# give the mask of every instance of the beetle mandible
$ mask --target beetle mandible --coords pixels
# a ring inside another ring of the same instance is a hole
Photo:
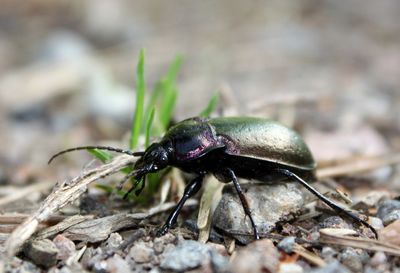
[[[264,182],[275,181],[275,179],[293,179],[299,183],[338,213],[342,213],[360,223],[370,228],[377,238],[377,232],[371,225],[353,213],[346,210],[317,191],[305,180],[316,180],[315,174],[316,164],[309,149],[299,134],[277,122],[265,119],[249,117],[225,117],[208,119],[196,117],[181,121],[169,129],[160,141],[152,144],[143,152],[136,152],[103,146],[86,146],[67,149],[56,154],[50,159],[49,163],[56,157],[64,153],[76,150],[89,149],[101,149],[128,154],[132,156],[141,156],[134,165],[133,171],[127,175],[126,179],[133,177],[138,181],[129,191],[130,192],[143,181],[141,188],[135,192],[140,193],[144,186],[145,176],[149,173],[157,172],[169,166],[177,167],[183,171],[196,174],[195,178],[189,182],[184,190],[184,194],[162,227],[157,233],[158,236],[164,235],[176,222],[185,201],[200,190],[205,174],[213,174],[223,183],[233,182],[245,213],[250,219],[255,238],[260,238],[245,195],[241,188],[237,178],[255,179]]]

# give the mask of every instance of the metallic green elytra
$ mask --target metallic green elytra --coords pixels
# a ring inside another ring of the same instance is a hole
[[[300,135],[296,132],[275,121],[260,118],[248,117],[223,117],[209,120],[210,125],[214,127],[216,134],[224,137],[228,139],[232,142],[234,149],[225,151],[229,154],[268,161],[300,169],[309,170],[313,170],[316,166],[314,159],[308,147]]]

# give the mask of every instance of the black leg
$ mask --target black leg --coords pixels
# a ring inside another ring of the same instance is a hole
[[[234,185],[239,197],[243,207],[245,213],[249,218],[251,222],[253,229],[254,235],[256,240],[260,239],[253,217],[252,217],[248,202],[244,193],[241,188],[236,176],[232,170],[228,169],[228,173]]]
[[[364,225],[370,229],[374,234],[377,240],[378,238],[377,230],[365,221],[361,219],[355,214],[351,212],[346,210],[320,193],[305,181],[298,176],[292,172],[286,169],[277,169],[277,171],[283,174],[288,177],[293,178],[300,183],[308,190],[333,209],[340,214],[341,213],[342,213],[356,221]]]
[[[140,178],[136,179],[134,183],[128,191],[124,194],[123,199],[126,199],[130,194],[133,190],[135,190],[138,185],[143,181],[142,186],[140,190],[141,191],[144,186],[144,183],[143,178]]]
[[[186,186],[183,197],[180,200],[172,212],[169,216],[166,222],[163,226],[163,227],[158,230],[157,235],[157,236],[161,236],[165,235],[172,226],[176,223],[177,219],[178,216],[184,204],[187,200],[189,198],[198,192],[201,187],[204,176],[204,174],[201,174],[195,178]]]
[[[138,196],[140,195],[144,188],[146,183],[146,176],[144,176],[143,179],[142,184],[141,182],[140,188],[135,191],[135,195]]]

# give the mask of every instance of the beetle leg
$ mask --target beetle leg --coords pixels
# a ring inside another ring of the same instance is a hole
[[[165,235],[172,226],[176,223],[177,219],[178,216],[184,204],[187,200],[187,199],[191,197],[198,192],[201,187],[204,176],[204,174],[200,174],[200,175],[193,179],[185,188],[183,197],[180,200],[172,212],[169,216],[166,222],[163,226],[163,227],[158,230],[156,235],[159,237]]]
[[[378,236],[377,232],[374,227],[372,227],[369,223],[364,220],[360,218],[355,214],[349,211],[348,211],[329,199],[319,192],[305,181],[298,176],[294,173],[286,169],[277,169],[277,171],[283,174],[288,177],[293,178],[303,185],[304,187],[333,209],[340,214],[341,213],[342,213],[367,227],[373,232],[376,238],[378,240]]]
[[[228,169],[229,176],[233,183],[237,192],[243,207],[245,213],[249,218],[251,222],[253,228],[254,234],[256,240],[260,239],[255,222],[251,214],[251,213],[247,199],[240,185],[234,172],[230,169]]]
[[[140,186],[140,188],[135,191],[135,195],[138,196],[140,195],[144,188],[146,183],[146,176],[144,176],[142,180],[143,180]]]

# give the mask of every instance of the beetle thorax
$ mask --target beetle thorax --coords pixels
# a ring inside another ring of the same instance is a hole
[[[173,155],[172,160],[176,162],[184,162],[196,159],[213,149],[220,147],[218,139],[212,126],[204,119],[195,118],[193,119],[189,119],[179,123],[170,129],[165,136],[172,144]]]

